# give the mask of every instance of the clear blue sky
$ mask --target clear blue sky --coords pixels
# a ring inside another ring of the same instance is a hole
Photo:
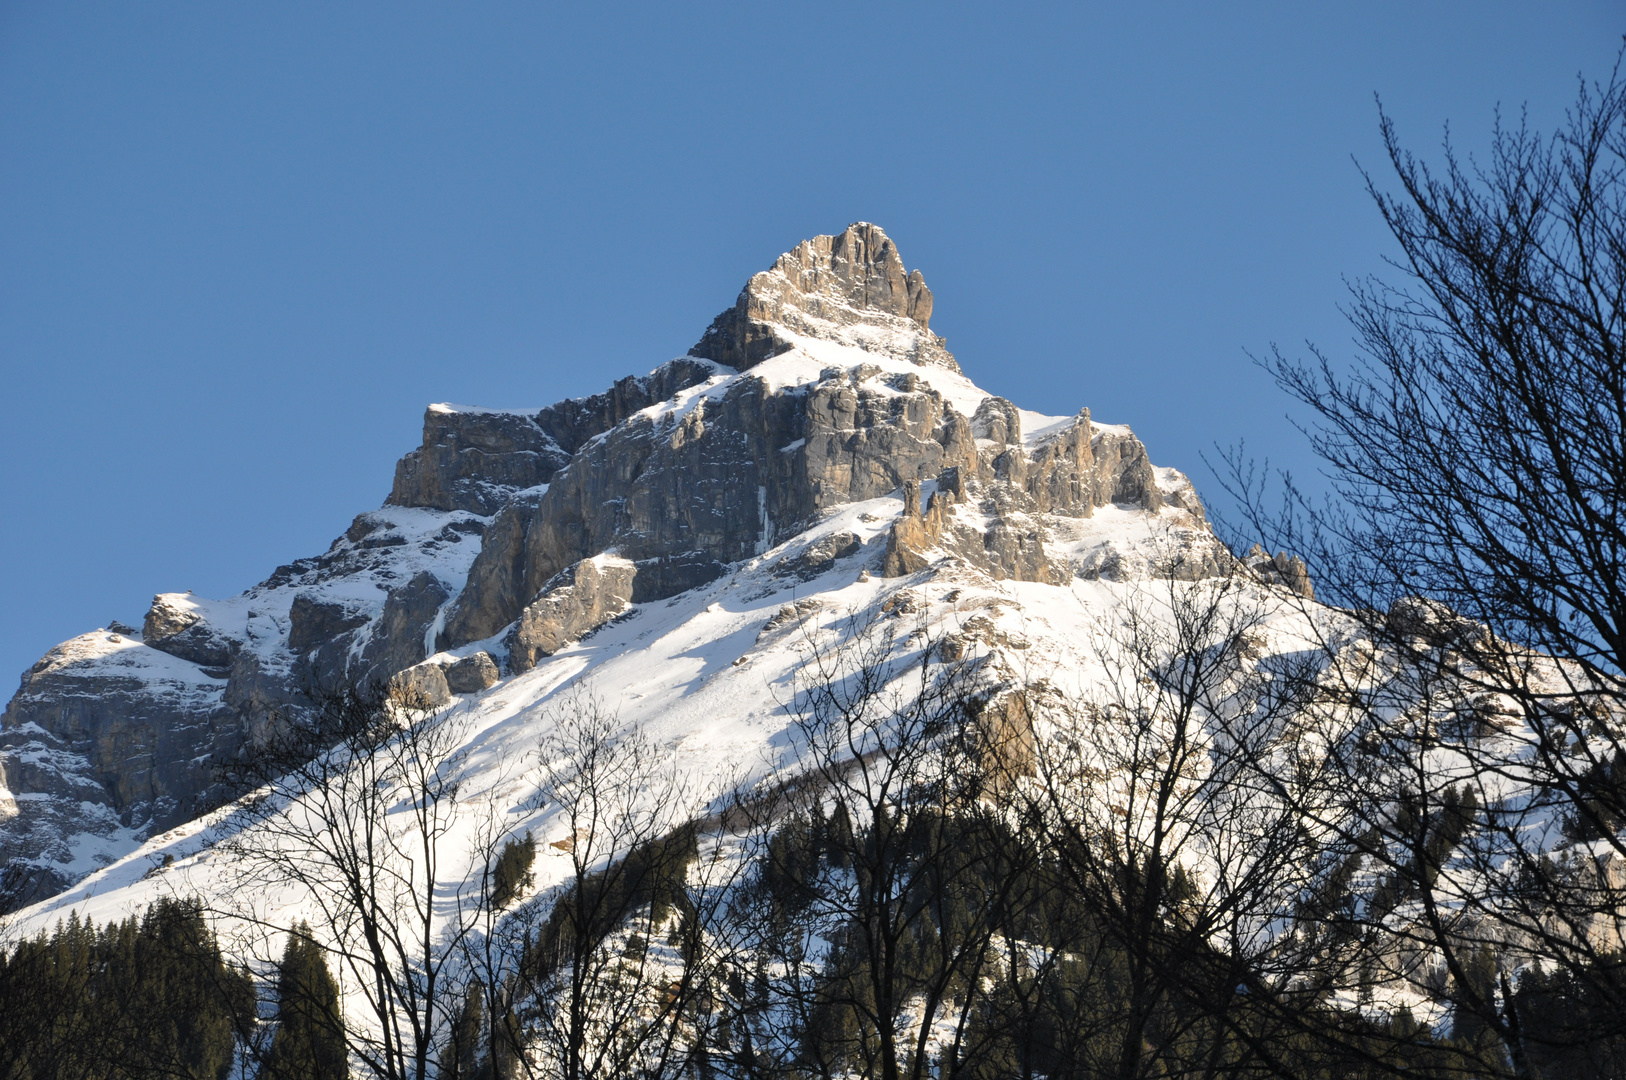
[[[1463,148],[1483,147],[1497,103],[1548,130],[1574,96],[1577,72],[1605,75],[1626,25],[1620,3],[820,5],[95,4],[0,2],[0,672],[8,681],[57,641],[116,619],[137,622],[156,590],[231,595],[294,557],[317,552],[388,491],[394,459],[417,443],[426,402],[532,405],[590,392],[684,352],[751,274],[800,239],[862,219],[883,224],[935,291],[934,325],[978,383],[1027,407],[1132,424],[1154,455],[1212,489],[1198,452],[1239,439],[1300,471],[1311,467],[1279,396],[1243,352],[1311,340],[1347,356],[1343,278],[1379,269],[1388,247],[1351,157],[1378,168],[1376,92],[1411,147],[1434,152],[1447,120]]]

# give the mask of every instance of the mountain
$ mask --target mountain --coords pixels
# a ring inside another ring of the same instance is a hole
[[[753,278],[687,354],[593,396],[528,410],[429,405],[420,446],[401,459],[384,506],[361,514],[325,553],[279,566],[261,584],[223,601],[175,592],[156,596],[141,628],[104,626],[56,646],[29,669],[0,719],[0,845],[6,906],[16,908],[74,888],[42,913],[97,896],[97,905],[134,903],[152,866],[207,858],[210,815],[227,800],[220,767],[254,752],[285,714],[309,708],[312,694],[343,683],[407,685],[471,718],[471,759],[527,753],[557,696],[582,683],[675,752],[702,760],[772,760],[783,751],[784,691],[797,677],[798,641],[817,628],[914,609],[933,632],[993,650],[1018,685],[1017,667],[1058,679],[1077,672],[1078,637],[1151,569],[1192,580],[1236,566],[1209,529],[1195,490],[1178,470],[1155,467],[1128,427],[1095,422],[1087,408],[1063,417],[1032,412],[975,387],[931,327],[932,293],[879,226],[863,223],[803,242]],[[1260,580],[1309,593],[1302,563],[1257,555],[1249,561]]]

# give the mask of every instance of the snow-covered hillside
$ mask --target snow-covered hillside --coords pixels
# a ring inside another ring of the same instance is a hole
[[[901,672],[935,649],[976,665],[979,694],[993,700],[1036,684],[1078,700],[1107,680],[1099,650],[1155,582],[1244,573],[1257,604],[1308,590],[1300,567],[1282,559],[1244,568],[1212,536],[1192,486],[1177,470],[1153,467],[1128,427],[1023,410],[974,386],[927,327],[929,293],[874,226],[855,226],[841,237],[812,240],[753,280],[692,354],[595,396],[536,410],[430,405],[423,446],[402,460],[388,504],[362,515],[325,555],[291,563],[245,594],[218,602],[180,593],[157,597],[143,627],[101,629],[58,647],[28,673],[5,715],[1,835],[13,900],[33,900],[14,929],[43,930],[73,911],[99,922],[127,915],[165,894],[243,903],[236,842],[266,822],[238,807],[222,777],[329,686],[390,680],[439,708],[459,747],[447,758],[460,794],[439,874],[448,920],[478,891],[485,853],[476,836],[530,832],[542,845],[534,888],[541,892],[571,873],[572,827],[539,795],[545,746],[565,712],[589,700],[613,717],[612,729],[650,740],[684,778],[692,803],[669,813],[700,814],[737,783],[767,783],[800,766],[796,721],[814,659],[878,635]],[[322,920],[305,889],[260,881],[239,931]]]
[[[891,525],[904,510],[901,498],[885,497],[843,506],[811,529],[732,569],[726,577],[663,601],[638,605],[527,671],[452,701],[447,716],[464,733],[466,754],[459,763],[471,824],[495,803],[519,832],[530,828],[541,842],[564,840],[569,830],[547,808],[527,806],[534,789],[523,784],[562,704],[576,691],[589,692],[612,710],[622,730],[640,729],[674,756],[685,773],[727,783],[747,774],[761,776],[793,760],[790,711],[810,648],[834,646],[888,608],[915,642],[970,634],[979,649],[998,653],[1012,680],[1041,676],[1082,692],[1097,675],[1086,647],[1129,594],[1145,588],[1145,581],[1076,580],[1063,584],[1002,580],[950,558],[919,574],[889,579],[876,573]],[[157,834],[121,859],[25,912],[28,927],[46,927],[72,909],[99,920],[128,915],[158,895],[209,893],[218,865],[213,846],[234,824],[230,806]],[[1116,509],[1080,522],[1049,552],[1077,564],[1105,549],[1151,559],[1168,550],[1170,532],[1190,528],[1189,515],[1172,508],[1154,514]],[[832,535],[855,535],[861,543],[847,554],[809,567],[804,554]],[[267,913],[284,926],[310,915],[291,894]],[[567,871],[568,861],[542,859],[538,888]]]
[[[178,832],[193,834],[230,793],[217,782],[220,769],[253,749],[281,712],[302,710],[323,686],[406,679],[476,715],[480,730],[524,731],[552,688],[592,668],[595,688],[632,722],[655,721],[662,738],[738,758],[758,757],[783,725],[771,703],[793,660],[756,656],[755,635],[789,598],[818,604],[822,622],[864,614],[898,587],[960,589],[962,608],[982,588],[993,611],[1039,625],[1106,603],[1100,582],[1141,577],[1151,563],[1177,554],[1189,578],[1216,571],[1230,560],[1208,531],[1195,492],[1176,470],[1154,469],[1128,428],[1025,411],[972,385],[928,325],[931,293],[877,227],[861,225],[805,243],[753,280],[690,354],[594,397],[528,410],[432,405],[425,414],[424,445],[402,459],[386,506],[363,513],[324,555],[292,561],[244,595],[217,601],[180,593],[157,596],[142,628],[106,627],[56,647],[28,672],[0,722],[0,883],[11,907],[80,884],[49,910],[124,878]],[[1069,667],[1059,628],[1047,664]],[[652,663],[650,638],[676,651]],[[614,616],[615,625],[572,645]]]

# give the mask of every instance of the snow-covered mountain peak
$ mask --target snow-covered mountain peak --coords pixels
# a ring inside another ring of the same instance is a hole
[[[940,338],[929,331],[933,297],[919,270],[907,271],[894,243],[879,226],[859,221],[837,235],[819,235],[782,254],[769,270],[753,275],[732,307],[719,315],[691,351],[693,356],[711,359],[744,370],[792,348],[796,336],[837,342],[882,355],[958,372],[958,365]]]
[[[220,765],[249,753],[285,712],[303,710],[325,686],[398,682],[437,702],[507,701],[503,716],[527,731],[549,695],[591,667],[603,692],[620,700],[661,701],[662,718],[738,712],[756,733],[784,723],[759,675],[794,671],[794,650],[762,653],[781,628],[817,609],[831,625],[851,615],[875,618],[899,591],[940,588],[1016,620],[988,640],[1015,641],[1022,618],[1055,603],[1070,611],[1096,585],[1167,575],[1202,578],[1234,563],[1209,530],[1193,487],[1174,469],[1155,469],[1128,427],[1095,424],[1088,409],[1060,417],[1025,410],[972,384],[929,329],[931,295],[879,227],[861,224],[802,243],[756,277],[690,354],[592,395],[533,410],[440,404],[425,409],[422,445],[401,458],[384,507],[361,514],[325,554],[287,563],[245,594],[219,601],[176,592],[157,596],[141,632],[99,632],[59,647],[29,673],[0,720],[0,906],[45,897],[221,804]],[[662,653],[643,642],[659,622]],[[690,746],[705,726],[669,737]]]

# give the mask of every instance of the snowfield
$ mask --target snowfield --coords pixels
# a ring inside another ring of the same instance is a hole
[[[1082,692],[1099,676],[1078,644],[1100,634],[1128,593],[1147,589],[1144,582],[1075,581],[1070,587],[988,579],[983,574],[946,569],[914,579],[884,579],[870,572],[887,529],[902,510],[901,498],[882,498],[848,506],[709,586],[636,608],[528,671],[450,705],[443,720],[465,733],[459,766],[470,823],[494,811],[520,833],[530,829],[544,846],[566,835],[547,807],[531,807],[525,779],[561,705],[577,692],[590,693],[616,715],[624,731],[639,729],[671,753],[684,772],[723,788],[740,779],[765,777],[795,761],[789,710],[809,648],[831,646],[877,615],[886,600],[906,592],[918,598],[925,616],[909,632],[935,639],[959,631],[972,616],[991,619],[997,633],[1024,643],[1019,655],[1027,672]],[[214,850],[233,827],[232,809],[226,808],[152,838],[65,892],[21,913],[15,927],[26,934],[48,928],[71,911],[99,922],[128,916],[161,895],[212,895],[225,879]],[[1076,523],[1075,535],[1054,545],[1058,553],[1073,559],[1103,547],[1153,552],[1185,515],[1170,507],[1159,514],[1108,509]],[[811,581],[780,572],[783,562],[821,537],[842,531],[860,536],[865,548]],[[197,667],[128,640],[112,644],[103,633],[81,646],[154,677],[179,678]],[[216,603],[212,609],[275,618],[284,591]],[[265,914],[284,925],[312,916],[293,895],[276,900]],[[551,886],[550,869],[566,870],[545,857],[539,860],[537,889]],[[806,611],[765,630],[782,611]],[[456,650],[466,653],[496,644],[482,641]]]

